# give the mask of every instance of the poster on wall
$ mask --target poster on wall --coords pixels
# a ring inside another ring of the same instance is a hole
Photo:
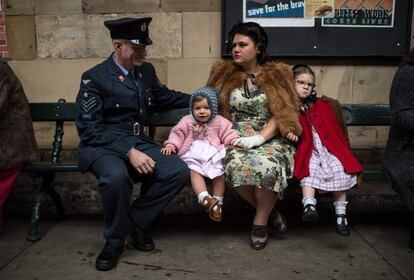
[[[335,0],[334,11],[334,16],[331,18],[324,18],[322,22],[322,26],[329,27],[347,27],[380,28],[393,28],[394,22],[395,0]]]
[[[371,57],[394,58],[406,55],[410,48],[413,5],[413,0],[287,0],[222,0],[222,53],[224,57],[231,55],[226,48],[226,42],[228,34],[234,25],[242,21],[255,21],[263,26],[268,35],[269,41],[267,50],[270,56],[275,57]],[[328,6],[321,9],[323,5],[329,6],[333,4],[333,10],[331,14]],[[311,19],[305,17],[312,15]]]
[[[315,17],[322,18],[329,17],[333,17],[334,4],[335,0],[305,0],[305,18],[310,18]]]
[[[313,27],[315,23],[313,18],[305,18],[305,0],[243,0],[243,20],[244,22],[248,21],[255,22],[265,27]]]

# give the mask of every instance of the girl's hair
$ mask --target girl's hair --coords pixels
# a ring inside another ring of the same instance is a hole
[[[205,97],[201,96],[197,96],[193,99],[192,100],[191,104],[193,108],[194,104],[194,103],[199,102],[200,102],[205,99],[206,99]]]
[[[313,70],[307,65],[302,64],[298,64],[292,67],[293,74],[294,79],[295,78],[300,75],[303,74],[308,74],[312,76],[315,82],[315,74]]]
[[[266,33],[262,27],[258,24],[254,22],[247,22],[243,23],[239,23],[233,26],[228,35],[228,39],[226,43],[227,45],[227,50],[231,53],[233,41],[236,34],[239,34],[247,36],[252,39],[252,40],[258,47],[259,51],[257,55],[257,60],[259,64],[263,64],[268,58],[267,52],[268,38]]]

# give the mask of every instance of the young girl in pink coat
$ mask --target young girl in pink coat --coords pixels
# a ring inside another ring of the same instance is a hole
[[[316,208],[315,189],[322,193],[327,192],[332,192],[335,200],[334,205],[336,216],[336,230],[339,235],[350,235],[350,228],[346,215],[346,191],[357,185],[357,173],[362,172],[362,167],[358,160],[351,154],[349,142],[344,132],[341,128],[333,111],[329,101],[316,97],[315,86],[315,74],[309,66],[305,65],[297,65],[293,68],[293,72],[297,94],[303,102],[300,118],[300,122],[303,128],[302,136],[298,145],[295,160],[294,176],[299,180],[302,188],[303,197],[302,201],[304,209],[302,220],[307,221],[314,221],[318,219],[318,215]]]
[[[191,113],[181,119],[177,125],[173,127],[168,139],[165,143],[165,147],[161,149],[161,152],[166,155],[173,153],[177,153],[190,169],[190,177],[193,190],[198,197],[198,201],[205,209],[209,213],[209,217],[213,220],[219,222],[222,220],[222,209],[225,186],[223,160],[226,154],[225,145],[234,145],[239,138],[238,133],[232,127],[232,123],[223,117],[217,114],[219,102],[218,92],[214,88],[208,87],[204,87],[196,90],[192,95],[190,101],[190,107]],[[208,193],[204,177],[212,179],[212,189],[213,197]]]

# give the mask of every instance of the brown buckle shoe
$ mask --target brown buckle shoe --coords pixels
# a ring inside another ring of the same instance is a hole
[[[208,196],[205,196],[202,202],[200,203],[209,214],[209,217],[213,220],[217,222],[220,222],[222,218],[222,213],[221,215],[222,210],[218,200],[216,198]]]
[[[216,198],[208,196],[205,196],[200,204],[203,206],[206,211],[206,212],[210,212],[213,207],[220,202],[216,199]]]
[[[213,206],[209,212],[209,216],[212,220],[217,222],[221,222],[222,218],[222,204],[218,203],[217,204]]]

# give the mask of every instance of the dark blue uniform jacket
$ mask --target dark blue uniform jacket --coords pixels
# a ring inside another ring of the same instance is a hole
[[[190,95],[170,90],[158,80],[153,64],[146,63],[134,69],[135,77],[125,75],[115,63],[111,55],[107,60],[87,71],[83,74],[80,87],[76,101],[76,107],[77,113],[76,124],[81,142],[78,149],[79,165],[83,171],[88,169],[95,159],[103,155],[109,154],[118,156],[126,159],[128,151],[134,147],[141,150],[156,144],[143,133],[143,125],[149,109],[161,110],[166,109],[188,107]]]

